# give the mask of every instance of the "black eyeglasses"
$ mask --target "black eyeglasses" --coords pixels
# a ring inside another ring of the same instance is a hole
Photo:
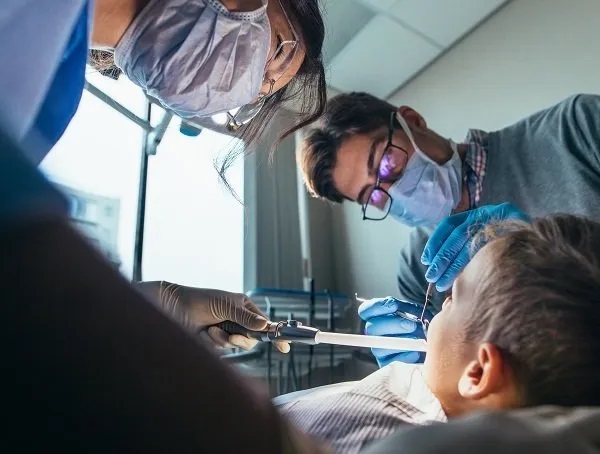
[[[392,140],[395,129],[394,121],[397,112],[393,111],[390,115],[388,127],[388,139],[381,157],[377,166],[377,176],[375,184],[368,195],[367,201],[362,206],[363,220],[381,221],[387,217],[390,211],[393,199],[389,193],[381,185],[382,181],[392,183],[400,179],[405,170],[408,159],[408,154],[405,149],[397,145],[393,144]]]
[[[234,113],[228,112],[227,129],[232,132],[236,131],[242,126],[254,119],[262,109],[266,102],[273,92],[274,84],[284,75],[296,56],[299,40],[298,36],[280,0],[279,3],[287,22],[292,35],[293,39],[280,41],[277,47],[268,60],[265,66],[265,76],[263,80],[263,85],[269,84],[269,88],[267,92],[261,92],[258,96],[256,100],[241,107]]]

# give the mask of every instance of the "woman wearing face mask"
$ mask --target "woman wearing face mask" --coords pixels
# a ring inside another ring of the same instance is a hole
[[[86,63],[91,47],[111,53],[118,68],[151,97],[183,118],[202,117],[239,108],[235,114],[229,114],[229,126],[248,144],[259,136],[282,103],[290,99],[299,99],[303,108],[296,123],[284,136],[312,121],[322,113],[325,101],[325,84],[321,53],[324,31],[317,0],[200,0],[75,0],[60,2],[49,0],[5,0],[0,7],[0,41],[12,44],[0,50],[3,60],[12,62],[0,74],[0,128],[37,165],[58,141],[75,113],[84,87]],[[158,300],[167,311],[186,324],[201,328],[229,318],[251,329],[262,329],[267,321],[254,304],[243,295],[214,290],[196,289],[163,282],[140,283],[141,290]],[[220,345],[232,343],[246,349],[253,345],[213,327],[208,332],[213,341]],[[16,206],[19,197],[6,193]]]

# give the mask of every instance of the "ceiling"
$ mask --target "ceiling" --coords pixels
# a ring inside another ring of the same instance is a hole
[[[366,91],[385,100],[430,63],[510,0],[325,0],[323,4],[326,32],[324,55],[329,87],[339,91]]]

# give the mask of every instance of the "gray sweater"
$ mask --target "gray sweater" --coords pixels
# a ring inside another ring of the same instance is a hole
[[[600,221],[600,95],[581,94],[568,98],[556,105],[524,119],[509,127],[489,133],[485,145],[487,149],[487,162],[479,206],[510,202],[534,217],[557,213],[579,214]],[[420,256],[432,229],[416,228],[411,231],[408,239],[400,253],[398,284],[400,298],[415,302],[423,301],[427,283],[424,277],[425,268],[420,261]],[[444,296],[436,293],[432,299],[432,305],[439,310]]]

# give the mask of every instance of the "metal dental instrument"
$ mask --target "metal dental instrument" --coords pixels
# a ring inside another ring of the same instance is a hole
[[[269,322],[266,331],[254,331],[248,330],[233,322],[223,322],[215,325],[230,334],[238,334],[264,342],[285,341],[310,345],[322,344],[344,345],[349,346],[425,352],[427,345],[425,341],[421,339],[399,338],[393,337],[324,332],[313,327],[305,326],[295,320],[277,322]]]
[[[433,283],[429,283],[426,292],[425,299],[422,312],[421,314],[420,321],[422,325],[425,336],[427,336],[427,331],[430,321],[425,319],[425,312],[428,304],[430,303],[434,288],[434,284]]]
[[[429,283],[426,291],[424,304],[423,305],[423,309],[419,318],[417,316],[407,311],[396,311],[394,314],[397,316],[416,323],[420,324],[423,330],[425,337],[427,336],[427,330],[430,322],[431,321],[425,318],[427,305],[430,303],[431,297],[433,293],[434,288],[434,284]],[[364,299],[359,297],[357,293],[355,295],[355,300],[361,303],[367,301]],[[415,351],[426,351],[424,350],[412,350]]]

